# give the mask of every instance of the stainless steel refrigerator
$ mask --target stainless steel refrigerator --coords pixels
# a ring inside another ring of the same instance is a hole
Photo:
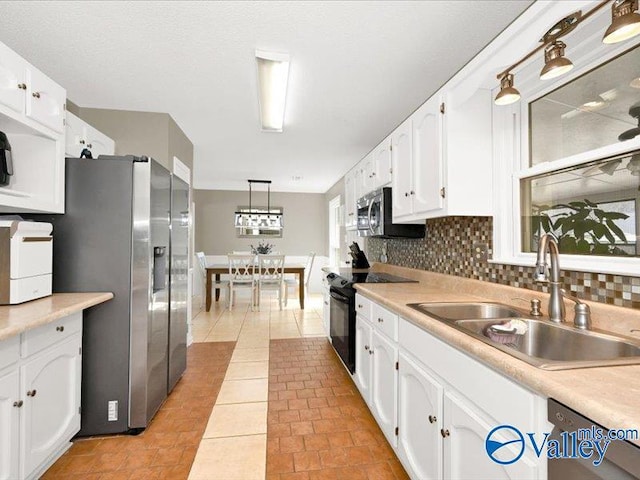
[[[66,163],[66,213],[49,219],[54,223],[54,292],[111,291],[115,296],[112,300],[85,311],[83,338],[81,436],[126,432],[135,433],[146,427],[186,368],[187,237],[188,209],[188,187],[153,159],[133,156],[101,156],[97,159],[67,158]]]

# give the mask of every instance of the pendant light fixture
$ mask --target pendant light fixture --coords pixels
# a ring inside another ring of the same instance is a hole
[[[573,68],[573,63],[568,59],[564,55],[566,44],[560,40],[556,40],[546,46],[544,52],[545,64],[540,74],[540,79],[547,80],[555,78],[568,72]]]
[[[270,204],[270,188],[271,180],[252,180],[248,180],[249,186],[249,205],[248,209],[241,209],[235,212],[235,227],[240,230],[247,229],[281,230],[283,227],[283,214],[279,211],[272,211]],[[252,185],[255,183],[267,185],[267,206],[266,211],[258,208],[253,208],[252,203]]]
[[[495,105],[507,105],[519,99],[519,92],[517,99],[508,88],[513,88],[513,71],[539,51],[544,49],[545,64],[540,74],[540,79],[545,80],[555,78],[567,72],[573,68],[572,62],[564,56],[566,44],[558,39],[575,29],[578,25],[586,20],[609,3],[611,0],[603,0],[585,14],[580,11],[574,12],[559,21],[547,31],[541,40],[541,44],[505,70],[497,75],[500,82],[500,91],[496,96]],[[608,44],[624,41],[640,34],[640,16],[637,12],[640,0],[614,0],[611,5],[612,21],[603,38],[603,43]]]
[[[500,80],[500,91],[497,95],[495,99],[496,105],[508,105],[517,102],[520,98],[520,94],[518,90],[513,86],[514,82],[514,78],[513,74],[505,73]]]
[[[612,5],[612,22],[606,31],[603,38],[603,43],[608,44],[617,43],[628,39],[640,34],[640,14],[636,13],[638,9],[638,0],[615,0]]]

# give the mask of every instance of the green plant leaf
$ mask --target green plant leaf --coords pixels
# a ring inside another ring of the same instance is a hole
[[[598,207],[598,205],[592,202],[585,198],[584,201],[587,205],[591,207],[596,208]]]
[[[584,209],[587,205],[583,202],[575,201],[569,203],[569,206],[574,208],[575,209],[580,210]]]
[[[595,244],[591,253],[593,254],[602,255],[606,255],[610,254],[610,249],[608,245],[604,244]]]
[[[606,223],[606,224],[609,228],[618,238],[624,242],[627,242],[626,237],[624,233],[612,220],[608,219],[607,218]]]
[[[626,214],[618,212],[604,212],[604,216],[610,220],[625,219],[629,218],[630,217]]]
[[[578,241],[576,245],[577,252],[581,254],[586,254],[590,253],[591,247],[591,245],[586,240],[582,239]]]
[[[559,248],[562,253],[575,253],[577,250],[577,246],[575,238],[569,236],[565,236],[560,239],[559,244]]]

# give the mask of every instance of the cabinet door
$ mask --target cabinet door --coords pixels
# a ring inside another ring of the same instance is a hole
[[[19,463],[19,414],[22,409],[19,396],[19,382],[18,369],[0,377],[0,480],[13,480],[19,477],[18,471]]]
[[[398,392],[399,401],[398,408],[398,455],[411,477],[423,480],[437,480],[442,478],[442,438],[440,432],[443,410],[443,387],[420,367],[404,354],[399,353]]]
[[[393,175],[392,204],[393,218],[408,215],[412,213],[412,157],[411,126],[411,118],[409,118],[394,131],[391,136],[391,151]]]
[[[24,60],[3,44],[0,42],[0,104],[4,105],[19,113],[23,113],[25,108],[26,88],[26,64]]]
[[[35,69],[31,68],[27,72],[29,80],[27,84],[27,95],[26,114],[34,120],[58,132],[64,131],[64,116],[66,97],[66,91],[41,72]]]
[[[323,295],[323,324],[325,335],[330,339],[330,296],[329,291],[325,289]]]
[[[371,192],[377,188],[376,181],[375,161],[374,152],[371,152],[364,160],[363,172],[364,172],[363,178],[364,184],[364,194]]]
[[[364,167],[361,163],[356,167],[354,179],[355,187],[355,198],[356,202],[367,192],[365,191],[366,187],[364,179]],[[357,218],[356,221],[357,224]]]
[[[373,152],[373,167],[374,189],[390,184],[392,180],[392,165],[390,144],[391,140],[386,138]]]
[[[370,407],[374,416],[390,444],[395,447],[397,443],[397,438],[395,434],[395,429],[397,425],[397,376],[396,363],[398,359],[398,348],[375,329],[372,334],[372,349],[371,402]]]
[[[492,424],[485,419],[483,413],[479,412],[473,404],[459,397],[454,392],[446,392],[444,400],[444,418],[443,429],[449,433],[444,438],[444,479],[456,480],[460,479],[471,480],[520,480],[537,479],[539,475],[537,464],[530,455],[525,454],[517,461],[508,465],[502,465],[491,460],[486,451],[485,446],[486,436],[499,424]],[[514,457],[521,447],[521,443],[513,443],[500,448],[509,450],[504,453]],[[516,439],[504,437],[504,441]]]
[[[363,398],[368,405],[371,401],[371,350],[371,337],[372,327],[364,320],[359,315],[356,319],[356,337],[355,346],[356,350],[355,357],[355,369],[354,380]]]
[[[114,155],[115,147],[114,141],[96,129],[89,125],[85,125],[85,130],[86,146],[92,153],[93,158],[96,158],[101,155]]]
[[[71,157],[79,157],[82,151],[85,147],[86,141],[84,134],[84,127],[86,123],[70,112],[66,112],[65,125],[65,155]]]
[[[79,350],[81,343],[81,336],[76,334],[72,338],[46,351],[21,367],[22,371],[24,404],[21,418],[22,475],[26,477],[80,429],[80,394],[81,360]]]
[[[354,177],[355,175],[355,169],[345,176],[345,228],[350,229],[355,228],[357,219],[356,218],[356,197]]]
[[[431,211],[436,211],[443,208],[443,198],[440,191],[443,186],[442,141],[442,114],[440,110],[440,95],[434,95],[411,116],[412,126],[413,154],[413,167],[412,174],[414,190],[413,203],[413,213],[421,213]]]

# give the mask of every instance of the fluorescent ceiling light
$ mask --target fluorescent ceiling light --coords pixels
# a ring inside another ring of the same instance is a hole
[[[269,52],[256,50],[256,55],[258,82],[258,91],[261,121],[263,131],[276,132],[282,132],[283,129],[289,69],[289,55],[287,54]]]

